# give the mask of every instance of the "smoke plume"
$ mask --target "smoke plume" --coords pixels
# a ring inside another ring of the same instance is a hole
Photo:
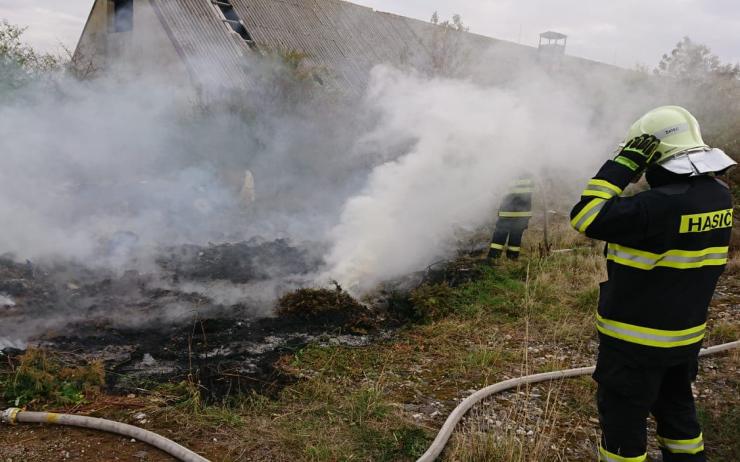
[[[128,269],[150,274],[156,283],[159,257],[171,247],[286,238],[299,247],[322,253],[315,273],[285,280],[281,271],[270,272],[275,280],[251,284],[229,281],[207,284],[196,281],[161,281],[161,287],[198,293],[219,305],[236,305],[245,300],[266,301],[295,286],[322,284],[333,278],[357,294],[372,290],[378,283],[413,272],[454,253],[456,234],[490,221],[508,182],[524,172],[558,181],[572,189],[574,202],[586,176],[606,158],[632,119],[661,100],[645,82],[635,82],[630,74],[616,69],[553,74],[534,62],[523,62],[503,79],[495,60],[481,60],[467,76],[443,78],[384,66],[374,68],[366,94],[359,101],[324,95],[318,86],[291,93],[290,101],[275,95],[274,81],[263,78],[248,92],[231,88],[224,101],[205,104],[156,75],[128,79],[106,77],[81,83],[65,76],[18,90],[0,100],[0,252],[20,262],[73,262],[123,275]],[[171,316],[135,312],[142,320],[179,318],[191,308],[179,306]]]
[[[329,234],[333,246],[327,257],[330,276],[359,292],[371,289],[380,282],[416,271],[455,252],[455,233],[490,222],[499,199],[509,183],[524,172],[570,185],[574,191],[582,186],[583,178],[604,160],[619,140],[626,123],[644,103],[624,98],[621,80],[610,77],[608,81],[591,80],[595,76],[585,76],[577,80],[551,78],[534,67],[525,69],[506,86],[478,84],[472,80],[432,78],[379,66],[375,71],[365,100],[368,110],[379,114],[378,121],[364,137],[375,146],[411,146],[400,155],[373,168],[361,193],[346,199],[339,222]],[[609,84],[613,87],[600,99],[586,99],[589,90]]]

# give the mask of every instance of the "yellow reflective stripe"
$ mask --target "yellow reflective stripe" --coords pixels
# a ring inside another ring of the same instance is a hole
[[[624,457],[610,452],[605,449],[601,446],[599,446],[599,462],[643,462],[647,461],[647,453],[640,456],[634,457]]]
[[[611,183],[605,180],[593,179],[589,181],[588,185],[582,194],[582,196],[589,197],[597,197],[608,200],[622,193],[622,189]]]
[[[617,186],[605,180],[597,179],[591,179],[588,184],[590,186],[596,186],[606,188],[612,191],[617,195],[622,194],[623,190]]]
[[[628,342],[648,346],[663,348],[671,348],[688,345],[700,342],[705,337],[706,329],[706,323],[692,328],[677,331],[663,330],[644,327],[629,324],[604,318],[597,313],[597,330],[605,335]]]
[[[658,436],[657,439],[660,446],[672,453],[692,454],[696,454],[704,450],[703,434],[700,434],[699,437],[685,440],[674,440]]]
[[[491,243],[490,246],[493,249],[498,250],[502,250],[504,249],[504,245],[493,243]]]
[[[639,165],[630,159],[623,156],[618,156],[618,157],[614,159],[614,161],[630,169],[631,170],[636,171],[639,169]]]
[[[533,213],[531,211],[527,212],[514,212],[500,211],[499,213],[499,217],[513,218],[524,217],[532,217]]]
[[[532,193],[534,192],[534,188],[530,187],[515,187],[510,190],[511,195],[512,194],[527,194]]]
[[[519,252],[521,251],[521,247],[511,246],[509,246],[508,249],[510,251]]]
[[[534,185],[534,181],[530,179],[523,179],[521,180],[517,180],[513,182],[513,185],[516,186],[532,186]]]
[[[615,195],[608,192],[594,190],[592,189],[587,189],[583,191],[582,196],[587,197],[596,197],[608,200],[615,196]]]
[[[595,198],[584,207],[571,221],[571,225],[578,231],[583,233],[594,220],[603,206],[607,202],[603,199],[599,198]]]
[[[695,251],[690,251],[675,249],[669,250],[661,254],[644,251],[610,243],[607,249],[607,259],[619,264],[639,269],[648,270],[658,267],[664,267],[678,269],[690,269],[708,266],[721,266],[726,264],[728,260],[729,247],[713,247]]]

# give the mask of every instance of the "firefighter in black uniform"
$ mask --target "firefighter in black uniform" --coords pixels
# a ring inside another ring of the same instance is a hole
[[[651,111],[634,124],[621,151],[615,159],[607,162],[589,183],[571,214],[572,227],[592,238],[606,241],[608,281],[601,284],[596,327],[599,333],[600,347],[594,379],[598,383],[597,402],[602,433],[598,460],[605,462],[641,462],[647,460],[646,418],[652,413],[657,422],[658,442],[665,462],[705,461],[703,437],[696,415],[691,385],[698,372],[698,354],[705,334],[708,306],[727,261],[733,218],[731,194],[726,185],[716,177],[736,163],[719,149],[711,149],[703,142],[697,121],[687,110],[676,106],[666,106]],[[630,197],[620,197],[625,187],[644,173],[651,189]]]
[[[525,176],[515,181],[502,201],[498,214],[498,219],[492,239],[487,260],[492,261],[500,257],[505,249],[507,258],[515,260],[520,256],[523,233],[528,227],[529,221],[532,216],[532,196],[534,185],[531,177]]]

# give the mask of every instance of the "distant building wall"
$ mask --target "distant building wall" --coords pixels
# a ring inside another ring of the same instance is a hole
[[[176,86],[190,85],[190,78],[186,67],[173,42],[168,36],[149,0],[133,0],[133,28],[129,31],[116,32],[114,25],[114,9],[112,0],[96,0],[76,52],[75,59],[78,69],[90,68],[96,71],[105,71],[110,74],[131,77],[145,75],[149,76],[159,74]]]
[[[78,72],[84,77],[103,70],[106,66],[107,52],[107,36],[108,25],[107,0],[96,0],[93,6],[79,42],[74,54],[73,61]]]

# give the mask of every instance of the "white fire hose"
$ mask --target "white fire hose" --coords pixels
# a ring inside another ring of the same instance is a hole
[[[14,425],[18,423],[44,423],[71,426],[103,431],[120,435],[146,443],[184,462],[209,462],[207,459],[170,440],[152,432],[133,426],[104,419],[53,413],[35,412],[25,412],[17,408],[11,408],[0,414],[0,423]]]
[[[430,447],[416,462],[433,462],[441,455],[456,426],[467,412],[475,405],[489,396],[523,385],[588,375],[594,373],[595,367],[586,367],[582,368],[544,373],[512,379],[489,386],[474,393],[463,401],[453,410]],[[725,344],[702,349],[700,356],[704,356],[716,354],[740,347],[740,340]]]
[[[15,425],[19,423],[44,423],[71,426],[103,431],[120,435],[140,441],[159,449],[183,462],[209,462],[207,459],[168,439],[147,430],[121,423],[98,418],[41,412],[25,412],[17,408],[9,408],[0,415],[0,423]],[[444,449],[451,436],[454,429],[465,414],[475,405],[491,395],[523,385],[593,374],[595,367],[582,368],[538,374],[509,380],[489,386],[476,392],[464,400],[450,415],[430,447],[416,462],[432,462],[437,459]],[[740,347],[740,340],[729,343],[702,349],[700,356],[712,355]]]

